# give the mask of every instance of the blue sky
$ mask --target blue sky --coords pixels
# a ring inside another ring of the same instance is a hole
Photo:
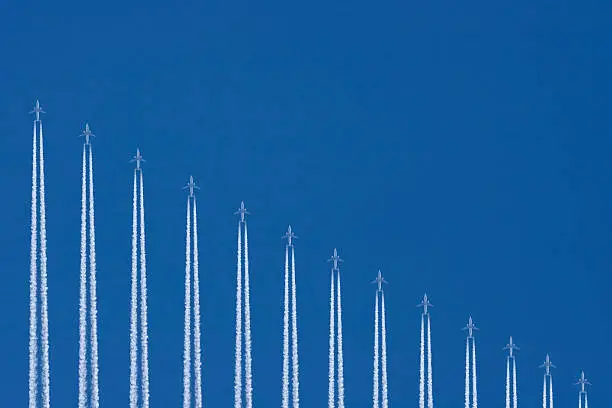
[[[611,328],[611,279],[610,108],[609,5],[597,1],[432,2],[314,2],[303,4],[280,2],[211,2],[179,7],[152,1],[145,7],[83,4],[7,4],[0,16],[0,191],[0,311],[0,394],[6,406],[21,406],[27,402],[27,348],[31,118],[27,114],[36,98],[43,103],[46,144],[52,405],[76,406],[78,294],[80,141],[77,137],[87,120],[94,133],[97,228],[101,399],[104,407],[128,404],[128,351],[132,157],[138,145],[147,161],[144,169],[148,236],[151,402],[159,408],[181,405],[185,192],[180,190],[191,173],[198,183],[202,290],[204,396],[206,406],[228,406],[232,402],[236,209],[242,199],[252,213],[249,223],[252,282],[255,405],[280,405],[283,242],[279,238],[290,222],[300,239],[296,246],[301,367],[302,407],[324,406],[327,396],[328,258],[336,246],[343,258],[346,405],[365,406],[371,402],[371,360],[374,287],[369,284],[380,267],[387,280],[390,399],[392,406],[417,405],[419,314],[414,306],[426,290],[436,308],[432,312],[435,402],[441,408],[463,404],[463,327],[471,313],[477,326],[481,405],[504,404],[504,345],[511,334],[519,346],[519,404],[541,404],[541,364],[547,351],[558,368],[554,372],[558,407],[576,406],[577,389],[572,386],[582,368],[594,385],[590,397],[592,406],[610,405],[603,388],[609,379]]]

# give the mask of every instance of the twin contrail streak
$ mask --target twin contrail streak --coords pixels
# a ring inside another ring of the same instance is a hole
[[[186,253],[185,276],[185,301],[184,324],[184,350],[183,373],[183,408],[191,408],[191,392],[190,388],[191,384],[191,341],[190,337],[191,331],[191,219],[191,202],[188,197],[187,204],[186,237]]]
[[[344,381],[343,348],[342,316],[341,291],[341,283],[340,270],[337,269],[337,332],[337,345],[338,349],[337,353],[338,385],[338,408],[344,408]]]
[[[431,339],[431,328],[430,317],[428,313],[427,318],[427,349],[428,359],[427,357],[428,365],[427,369],[428,371],[428,408],[433,408],[433,391],[432,368],[432,362]]]
[[[284,291],[284,303],[283,326],[283,357],[282,380],[282,408],[289,408],[289,277],[288,279],[289,271],[288,246],[286,246],[285,257]]]
[[[236,298],[236,308],[235,349],[235,362],[234,385],[234,408],[242,408],[242,249],[241,226],[239,223],[238,234],[237,265]]]
[[[379,302],[378,291],[376,294],[374,320],[374,350],[373,373],[373,408],[379,408],[379,397],[380,399],[379,390]]]
[[[133,190],[132,245],[131,283],[130,328],[130,408],[137,408],[138,404],[137,383],[138,374],[137,371],[137,337],[138,333],[137,326],[137,178],[136,171],[134,171]]]
[[[387,363],[386,340],[386,320],[385,301],[384,292],[381,292],[381,312],[382,316],[381,323],[381,337],[382,343],[381,347],[382,383],[382,408],[388,408],[388,395],[387,372]]]
[[[472,394],[473,392],[472,399],[472,408],[478,408],[477,387],[476,361],[476,353],[475,340],[472,336]]]
[[[425,408],[425,344],[424,335],[425,331],[424,324],[425,324],[424,317],[424,313],[421,316],[421,323],[420,346],[420,367],[419,374],[420,372],[419,381],[419,408]]]
[[[298,342],[297,320],[296,299],[296,284],[295,261],[295,253],[293,245],[291,257],[292,259],[291,266],[292,272],[291,276],[292,294],[291,298],[292,304],[292,386],[293,408],[299,408],[299,383]],[[339,349],[338,354],[338,364],[339,374],[338,378],[339,382],[338,386],[339,402],[339,408],[344,407],[340,403],[342,396],[343,389],[341,383],[342,362],[341,358],[342,354],[342,340],[340,306],[340,295],[338,295],[338,344]],[[340,282],[338,277],[338,294],[340,293]]]
[[[203,404],[202,399],[202,384],[201,361],[201,322],[200,309],[199,286],[199,260],[198,239],[197,216],[197,204],[194,197],[193,218],[193,278],[194,288],[193,292],[194,302],[194,336],[195,382],[194,386],[195,390],[196,408],[202,408]]]
[[[470,368],[469,347],[469,338],[466,338],[465,362],[465,408],[470,408],[470,400],[469,396],[470,388],[470,373],[469,366]]]
[[[334,297],[335,299],[334,269],[332,269],[330,284],[330,302],[329,325],[329,355],[328,360],[329,370],[328,375],[329,379],[328,384],[328,408],[334,408],[335,404],[335,319],[334,315],[335,313],[335,306]]]
[[[512,372],[513,380],[513,407],[517,408],[517,388],[516,369],[516,361],[514,357],[513,360],[513,374]]]
[[[147,284],[146,263],[145,240],[145,228],[144,205],[143,176],[141,170],[140,175],[140,249],[141,285],[141,341],[142,353],[141,357],[142,371],[142,383],[143,403],[142,408],[149,408],[149,380],[148,357],[148,333],[147,310]]]
[[[506,408],[510,408],[511,407],[510,402],[510,357],[507,357],[506,372]]]
[[[250,293],[249,270],[248,245],[248,233],[247,224],[245,220],[244,225],[244,277],[244,304],[245,310],[244,312],[245,328],[245,396],[246,408],[252,408],[252,357],[251,340]]]
[[[96,265],[95,225],[94,206],[94,192],[92,154],[92,149],[90,143],[89,148],[89,215],[90,261],[90,305],[91,365],[91,408],[99,408],[99,381],[98,376],[99,372],[98,363],[98,349],[97,326],[97,294]]]
[[[29,348],[29,408],[35,408],[37,404],[38,390],[37,367],[38,344],[37,331],[37,308],[38,298],[37,293],[38,289],[37,278],[38,221],[37,223],[38,193],[37,178],[38,174],[37,165],[38,158],[37,151],[37,142],[36,125],[37,121],[34,121],[33,130],[32,172],[31,212],[31,237],[30,260],[30,281]]]
[[[81,198],[82,202],[81,211],[80,274],[79,312],[79,363],[78,368],[79,372],[78,385],[78,404],[79,408],[86,408],[87,401],[86,396],[87,367],[86,356],[86,281],[87,277],[86,272],[86,242],[87,240],[86,231],[86,151],[85,146],[83,146],[82,165],[82,191]]]

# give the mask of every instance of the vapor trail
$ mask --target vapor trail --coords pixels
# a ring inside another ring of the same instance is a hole
[[[137,408],[138,403],[137,386],[137,186],[136,171],[134,171],[133,190],[132,245],[131,295],[130,314],[130,408]]]
[[[283,362],[282,385],[282,408],[289,408],[289,291],[288,287],[289,283],[288,277],[289,273],[288,248],[287,244],[285,254],[285,265],[284,288],[284,305],[283,328]]]
[[[579,393],[579,402],[578,407],[581,408],[582,408],[582,396],[580,392]]]
[[[247,224],[245,220],[244,225],[245,234],[244,237],[244,272],[245,276],[244,289],[245,324],[245,384],[246,408],[252,408],[252,362],[250,312],[250,294],[249,271],[248,244],[248,233]]]
[[[470,408],[470,404],[469,403],[470,401],[469,397],[470,385],[470,379],[469,368],[470,364],[469,353],[469,338],[466,338],[465,362],[465,408]]]
[[[427,351],[428,369],[427,367],[428,373],[428,408],[433,408],[433,395],[432,372],[432,362],[431,339],[431,335],[430,316],[428,313],[427,318]]]
[[[91,356],[91,408],[99,408],[99,386],[98,349],[97,324],[97,299],[96,260],[95,229],[94,202],[94,192],[92,154],[91,143],[89,146],[89,223],[90,243],[89,241],[90,255],[90,314]]]
[[[81,197],[82,201],[81,212],[80,265],[80,281],[79,304],[79,360],[78,369],[79,373],[78,386],[78,404],[79,408],[86,408],[86,396],[87,366],[86,359],[86,278],[86,247],[87,243],[86,226],[86,152],[84,144],[82,158],[82,188]]]
[[[379,408],[379,342],[379,307],[378,292],[376,292],[375,308],[374,321],[374,351],[373,374],[373,408]]]
[[[382,408],[388,408],[388,394],[387,371],[387,363],[386,340],[386,320],[385,301],[384,292],[382,292],[382,303],[381,307],[382,317],[381,327],[382,341],[382,357],[381,361],[382,365]]]
[[[194,334],[195,382],[194,389],[195,387],[196,408],[202,408],[202,383],[201,360],[201,329],[199,287],[199,263],[198,240],[197,215],[197,207],[196,200],[194,197],[193,218],[193,254],[194,304]]]
[[[338,373],[338,408],[344,408],[344,387],[343,352],[343,343],[342,320],[341,290],[341,282],[340,271],[338,268],[337,273],[337,299],[336,303],[337,309],[337,327],[338,367],[337,365]]]
[[[190,376],[191,370],[191,314],[191,229],[191,219],[190,197],[187,200],[186,238],[186,251],[185,274],[185,300],[184,323],[184,345],[183,378],[183,408],[191,408],[191,390],[190,392],[191,380]]]
[[[291,298],[292,302],[292,386],[293,408],[299,408],[299,384],[298,369],[299,365],[298,360],[298,334],[297,330],[296,291],[295,257],[294,246],[292,246],[291,262],[292,270],[291,284],[292,286],[292,294]],[[338,306],[339,310],[338,319],[338,332],[339,338],[338,345],[339,349],[338,358],[338,366],[340,371],[342,362],[341,357],[342,353],[341,342],[341,329],[340,300],[338,297]],[[341,378],[339,374],[339,400],[341,397]],[[340,290],[340,285],[338,280],[338,293]],[[344,406],[339,403],[339,408]]]
[[[241,226],[240,222],[238,228],[237,271],[236,294],[236,310],[235,347],[235,367],[234,390],[234,408],[242,408],[242,326],[242,251]]]
[[[38,391],[37,388],[37,353],[38,349],[37,328],[37,303],[38,299],[37,294],[38,289],[37,278],[37,271],[38,225],[37,219],[38,195],[37,177],[38,173],[37,168],[37,148],[36,121],[34,121],[33,130],[32,172],[31,214],[31,237],[30,260],[30,283],[29,348],[29,408],[36,408]]]
[[[334,274],[334,270],[332,267],[330,283],[330,302],[329,325],[329,361],[328,359],[329,368],[328,377],[329,375],[328,394],[328,408],[334,408],[335,404],[335,332],[335,317],[334,319],[335,308],[334,299],[335,295]]]
[[[476,360],[476,355],[475,338],[472,337],[472,394],[473,392],[472,399],[472,408],[478,408],[477,389],[477,383]]]
[[[553,408],[553,392],[552,379],[552,375],[550,375],[550,401],[549,408]]]
[[[506,372],[506,408],[510,408],[510,359],[511,358],[507,357]]]
[[[41,297],[41,319],[42,355],[43,353],[42,365],[43,408],[50,408],[50,374],[49,351],[48,303],[47,270],[47,250],[46,227],[45,187],[44,168],[43,132],[42,123],[40,121],[40,135],[39,140],[40,156],[40,243]]]
[[[145,239],[144,196],[142,170],[140,174],[140,257],[141,279],[140,283],[141,295],[141,347],[142,380],[143,402],[142,408],[149,408],[149,381],[148,358],[148,332],[147,309],[147,285],[146,262]]]
[[[425,360],[424,356],[425,352],[424,342],[424,313],[421,316],[421,323],[420,346],[420,368],[419,391],[419,408],[425,408]]]
[[[584,397],[585,401],[585,408],[588,408],[588,394],[585,393],[585,399]]]
[[[516,369],[516,361],[514,357],[513,359],[513,375],[512,373],[513,379],[513,408],[517,408],[517,388]]]
[[[547,390],[546,375],[544,375],[543,380],[543,389],[542,400],[542,404],[543,408],[546,408],[547,402]]]

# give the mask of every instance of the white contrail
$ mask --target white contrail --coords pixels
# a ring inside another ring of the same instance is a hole
[[[382,315],[381,326],[381,332],[382,342],[381,347],[382,383],[382,408],[388,408],[388,394],[387,371],[387,363],[386,340],[386,320],[385,301],[384,292],[382,292],[381,311]]]
[[[469,396],[470,388],[470,373],[469,366],[470,368],[469,347],[469,336],[466,340],[465,361],[465,408],[470,408],[470,400]]]
[[[335,317],[334,319],[335,307],[334,300],[335,296],[334,273],[334,269],[332,267],[330,283],[330,302],[329,325],[329,358],[328,362],[329,366],[328,377],[329,377],[328,392],[328,408],[334,408],[335,404]]]
[[[78,370],[79,374],[78,383],[78,404],[79,408],[86,408],[86,392],[87,370],[86,353],[87,349],[86,338],[86,281],[87,277],[86,272],[86,246],[87,244],[86,223],[86,151],[84,144],[82,158],[82,188],[81,197],[82,201],[81,212],[81,231],[80,254],[80,280],[79,303],[79,357]]]
[[[40,246],[41,302],[41,309],[42,367],[43,408],[50,408],[50,374],[49,351],[48,303],[47,270],[47,250],[46,227],[45,187],[44,166],[43,133],[42,122],[40,122],[39,149],[40,147]]]
[[[288,249],[289,247],[287,244],[285,254],[285,265],[284,288],[284,304],[283,327],[283,361],[282,384],[282,408],[289,408],[289,291],[288,287],[289,283],[288,277],[289,273]]]
[[[553,408],[553,392],[552,379],[552,375],[550,375],[550,394],[549,392],[550,396],[549,395],[550,401],[549,408]]]
[[[582,408],[582,396],[580,392],[579,393],[579,402],[578,407],[581,408]]]
[[[433,408],[433,392],[432,369],[432,362],[431,339],[431,329],[430,316],[428,313],[427,318],[427,352],[428,368],[427,366],[428,374],[428,408]]]
[[[299,376],[298,345],[297,316],[296,285],[295,260],[295,253],[293,245],[292,247],[291,262],[292,268],[292,275],[291,279],[292,293],[291,299],[292,303],[292,388],[293,408],[299,408]],[[341,322],[340,311],[338,315],[338,332],[339,338],[338,345],[339,349],[338,358],[338,368],[341,369],[341,357],[342,353],[341,344]],[[339,374],[339,395],[339,399],[341,398],[341,378]],[[338,297],[338,306],[340,310],[340,301]],[[339,408],[342,408],[342,406],[339,401]],[[339,282],[338,284],[338,292],[340,289]]]
[[[30,260],[30,282],[29,349],[29,408],[36,408],[37,402],[38,387],[37,374],[37,354],[38,349],[37,326],[37,305],[38,297],[37,270],[38,226],[37,217],[38,209],[37,162],[37,148],[36,121],[34,121],[33,130],[32,172],[31,218],[31,237]]]
[[[235,367],[234,390],[234,408],[242,408],[242,324],[242,248],[241,229],[242,227],[239,221],[238,229],[237,270],[236,293],[236,306],[235,317],[236,321],[235,336]]]
[[[476,354],[475,339],[476,338],[472,337],[472,394],[473,392],[472,399],[472,408],[478,408],[477,387],[477,382],[476,359]]]
[[[514,357],[513,359],[513,374],[512,372],[513,380],[513,408],[517,408],[517,388],[516,369],[516,361]]]
[[[193,216],[193,276],[194,288],[193,292],[194,302],[194,331],[195,377],[195,382],[194,386],[195,390],[196,408],[202,408],[202,384],[201,361],[201,327],[200,310],[199,287],[199,264],[198,241],[197,216],[197,207],[196,200],[194,197]]]
[[[138,331],[137,326],[137,187],[136,170],[134,171],[133,190],[132,245],[131,295],[130,314],[130,408],[137,408],[138,403],[137,384],[137,335]]]
[[[585,408],[588,408],[588,394],[585,393],[585,398],[584,396],[585,404]]]
[[[421,323],[420,346],[420,367],[419,390],[419,408],[425,408],[425,356],[424,358],[425,351],[424,342],[425,344],[424,337],[424,313],[421,316]]]
[[[91,356],[91,408],[99,408],[99,385],[98,348],[97,325],[97,298],[96,259],[95,230],[94,201],[94,192],[92,154],[91,143],[89,147],[89,238],[90,260],[89,258],[90,274],[90,314]]]
[[[374,350],[373,373],[373,408],[378,408],[380,395],[379,394],[379,307],[378,292],[376,292],[375,308],[374,319]]]
[[[344,408],[344,377],[343,354],[343,343],[342,320],[341,288],[341,281],[340,270],[337,268],[337,298],[336,302],[337,310],[337,351],[338,389],[338,408]]]
[[[546,375],[544,375],[543,380],[543,385],[542,402],[542,406],[543,408],[547,408],[547,388]]]
[[[511,358],[507,357],[506,372],[506,408],[510,408],[510,359]]]
[[[142,169],[140,173],[140,257],[141,279],[140,283],[141,295],[141,351],[142,377],[142,381],[143,403],[142,408],[149,408],[149,381],[148,358],[148,332],[147,309],[147,285],[146,262],[145,239],[144,195]]]
[[[244,224],[244,299],[245,341],[245,396],[246,408],[252,408],[252,356],[251,351],[250,299],[249,267],[248,248],[248,230],[246,220]]]
[[[191,219],[190,197],[187,200],[186,239],[185,281],[185,294],[184,327],[184,350],[183,373],[183,408],[191,408],[191,380],[190,376],[191,370],[191,269]]]

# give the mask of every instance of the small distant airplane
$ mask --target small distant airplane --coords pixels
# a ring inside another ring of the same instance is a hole
[[[85,144],[86,146],[90,144],[90,137],[95,137],[95,134],[92,133],[89,127],[88,123],[85,124],[85,129],[80,136],[83,137],[85,137]]]
[[[539,368],[545,368],[546,370],[545,376],[550,376],[550,368],[556,368],[555,365],[554,366],[550,360],[549,355],[550,354],[547,354],[545,360],[545,361],[541,366],[540,364]]]
[[[292,241],[292,239],[297,239],[298,237],[293,233],[290,225],[289,224],[288,231],[280,238],[287,239],[288,239],[288,246],[293,246]]]
[[[419,304],[415,306],[418,307],[423,307],[423,314],[426,315],[428,314],[428,305],[429,307],[433,307],[433,306],[428,300],[427,294],[425,294],[423,298],[423,301]]]
[[[193,176],[191,176],[190,175],[188,184],[182,189],[189,189],[189,197],[194,197],[194,189],[198,189],[199,191],[199,188],[195,183],[193,179]]]
[[[29,112],[30,114],[35,113],[36,115],[36,121],[40,121],[40,113],[45,113],[47,112],[43,111],[41,107],[40,108],[39,100],[36,100],[35,107],[32,111]]]
[[[467,326],[462,329],[463,330],[468,330],[468,338],[473,338],[473,330],[479,330],[473,323],[472,317],[470,315]]]
[[[380,270],[379,269],[376,279],[371,282],[371,284],[378,284],[378,292],[382,292],[382,285],[383,283],[388,284],[388,283],[382,276],[382,274]]]
[[[244,201],[241,201],[241,203],[240,207],[234,214],[234,215],[238,215],[238,213],[241,217],[241,218],[240,222],[244,223],[245,221],[245,214],[247,215],[251,214],[246,210],[244,203]]]
[[[582,394],[586,394],[585,385],[593,385],[585,378],[584,371],[581,371],[581,375],[580,378],[577,383],[573,384],[576,385],[581,385],[581,388],[580,393]]]
[[[130,162],[136,162],[136,171],[137,171],[141,170],[140,165],[141,162],[146,162],[142,157],[140,152],[138,148],[136,154]]]
[[[338,264],[344,261],[338,256],[336,247],[334,249],[333,254],[331,258],[327,260],[329,261],[327,262],[333,262],[333,270],[338,270]]]
[[[513,350],[520,350],[513,342],[512,336],[510,336],[509,341],[509,343],[502,349],[505,350],[509,350],[509,357],[513,358]]]

